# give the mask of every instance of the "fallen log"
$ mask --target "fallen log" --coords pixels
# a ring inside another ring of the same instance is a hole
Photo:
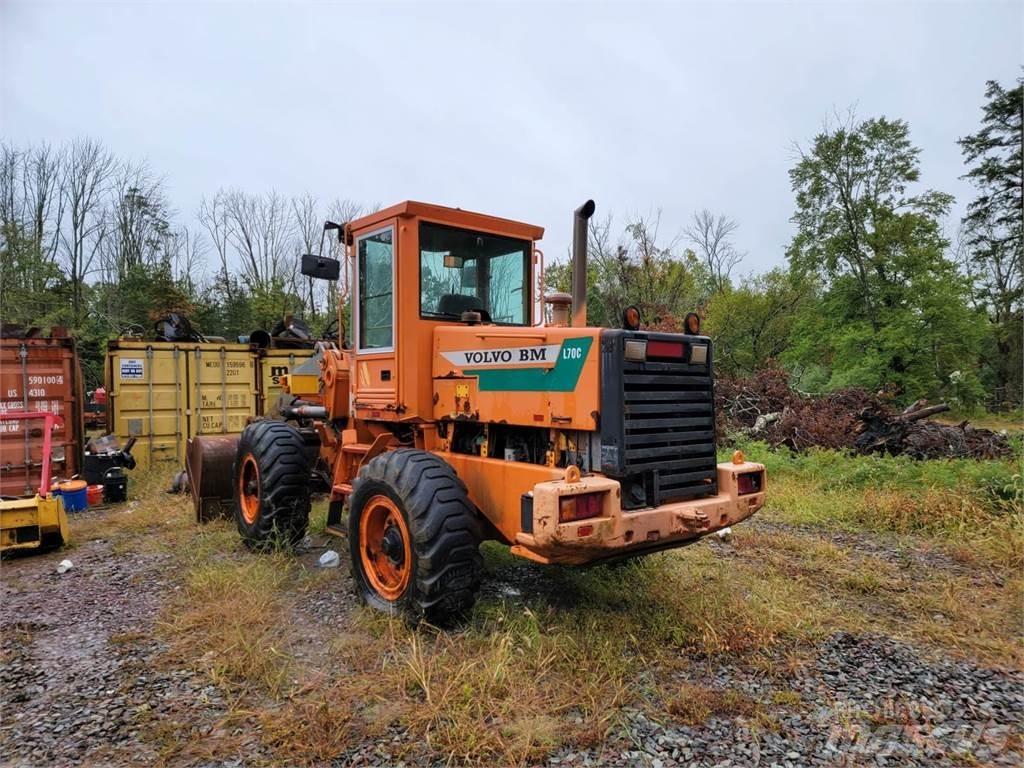
[[[905,423],[909,423],[921,420],[938,413],[949,411],[951,407],[947,404],[939,404],[934,406],[920,408],[909,412],[905,411],[900,415],[899,419]]]

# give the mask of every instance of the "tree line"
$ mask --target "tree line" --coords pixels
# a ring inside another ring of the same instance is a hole
[[[146,163],[120,159],[97,140],[80,139],[59,147],[43,144],[21,148],[5,142],[0,149],[0,316],[4,324],[46,329],[55,324],[69,328],[81,342],[87,377],[93,387],[102,381],[102,361],[107,341],[125,334],[150,333],[155,320],[170,312],[182,313],[207,334],[233,339],[258,328],[269,329],[287,313],[302,316],[317,331],[337,314],[338,293],[325,284],[302,277],[298,271],[299,255],[318,250],[325,217],[344,222],[359,215],[363,207],[342,198],[325,203],[307,195],[288,197],[275,192],[256,194],[225,188],[201,200],[196,211],[197,229],[178,224],[163,181]],[[327,249],[337,250],[337,240],[328,240]]]
[[[978,131],[959,140],[967,177],[976,191],[961,222],[949,222],[952,196],[922,186],[919,149],[911,140],[909,124],[899,119],[833,116],[809,142],[795,145],[790,177],[796,233],[787,249],[786,265],[761,274],[740,273],[745,255],[735,246],[739,223],[725,214],[696,211],[681,232],[666,234],[658,213],[618,220],[612,214],[591,221],[588,278],[589,322],[616,327],[626,306],[637,305],[647,327],[677,332],[686,313],[696,308],[715,343],[718,372],[742,376],[767,366],[783,366],[798,389],[821,392],[851,385],[890,392],[898,401],[941,397],[966,406],[1021,407],[1024,210],[1022,84],[1010,88],[988,82]],[[80,338],[90,379],[98,384],[106,341],[126,333],[144,333],[166,312],[184,312],[202,332],[230,338],[272,326],[286,314],[302,315],[316,332],[337,314],[339,294],[332,286],[303,278],[297,271],[300,253],[318,251],[325,219],[344,222],[374,208],[350,201],[222,189],[198,202],[194,230],[177,222],[162,179],[146,163],[122,160],[96,140],[80,139],[60,147],[3,145],[0,160],[0,306],[3,323],[42,327],[66,325]],[[555,263],[543,276],[549,291],[569,288],[569,266]]]
[[[686,313],[697,308],[704,319],[704,330],[714,339],[718,372],[744,376],[767,366],[782,366],[801,391],[822,392],[853,386],[884,392],[903,404],[923,397],[944,399],[962,407],[1021,408],[1024,335],[1024,180],[1022,170],[1024,89],[1019,79],[1013,89],[987,82],[980,130],[959,140],[967,178],[976,192],[960,222],[948,221],[953,196],[922,186],[919,148],[913,144],[907,122],[883,117],[859,119],[853,114],[833,116],[810,142],[796,145],[789,175],[794,201],[795,234],[788,247],[786,265],[758,275],[736,275],[744,255],[734,246],[737,221],[701,210],[678,235],[663,237],[658,214],[637,217],[617,226],[610,217],[591,223],[588,299],[594,324],[617,325],[625,306],[636,304],[649,327],[677,332]],[[549,270],[546,283],[551,289],[568,290],[569,266],[557,265]]]

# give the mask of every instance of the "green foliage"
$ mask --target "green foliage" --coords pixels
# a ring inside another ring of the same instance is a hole
[[[977,189],[978,195],[969,205],[963,221],[963,258],[966,269],[973,278],[976,301],[987,313],[992,325],[990,343],[983,348],[982,355],[991,374],[991,385],[997,406],[1020,406],[1022,399],[1022,372],[1024,368],[1022,328],[1024,324],[1024,195],[1024,82],[1018,80],[1017,88],[1007,90],[993,80],[987,83],[982,125],[978,133],[960,139],[965,162],[971,168],[965,176]]]
[[[72,317],[70,289],[67,279],[56,263],[44,255],[37,240],[27,235],[18,222],[5,222],[0,229],[0,305],[2,322],[46,329],[53,325],[69,325]]]
[[[813,449],[798,453],[783,449],[774,449],[762,442],[741,439],[732,448],[720,450],[719,461],[727,461],[735,448],[740,448],[749,459],[765,464],[771,482],[781,482],[790,479],[817,484],[831,490],[858,491],[910,491],[923,490],[954,491],[975,500],[993,511],[1019,509],[1022,501],[1021,461],[1024,455],[1019,449],[1013,457],[1004,460],[980,461],[969,459],[919,460],[904,456],[872,455],[855,455],[837,451]]]
[[[716,365],[719,371],[735,375],[748,375],[781,357],[790,350],[794,326],[803,314],[817,306],[816,282],[791,271],[776,269],[762,275],[750,278],[734,288],[725,283],[721,291],[712,295],[707,306],[704,328],[716,344]]]
[[[957,397],[967,404],[981,396],[974,353],[982,343],[983,323],[969,308],[969,283],[944,254],[948,244],[942,237],[939,219],[947,210],[952,197],[932,190],[910,195],[908,188],[918,180],[918,149],[911,144],[907,123],[879,118],[825,129],[789,173],[798,205],[793,220],[799,228],[788,253],[793,273],[823,279],[825,287],[819,308],[801,316],[794,326],[794,344],[787,361],[798,364],[824,363],[829,370],[826,388],[853,386],[889,390],[906,402],[921,397]]]

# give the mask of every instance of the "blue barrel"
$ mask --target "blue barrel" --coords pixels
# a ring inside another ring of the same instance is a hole
[[[86,510],[88,506],[87,495],[87,484],[85,480],[72,480],[60,484],[59,488],[63,503],[64,508],[66,512],[74,512]]]

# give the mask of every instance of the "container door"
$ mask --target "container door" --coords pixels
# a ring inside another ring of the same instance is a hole
[[[130,347],[116,347],[108,351],[106,378],[108,383],[109,421],[112,430],[123,446],[133,436],[137,440],[132,452],[140,468],[179,466],[184,463],[184,441],[188,431],[185,421],[187,347],[137,344]]]
[[[190,435],[235,434],[242,432],[248,422],[257,412],[255,362],[251,352],[247,346],[202,344],[196,346],[189,356],[189,393]]]
[[[50,412],[60,415],[64,421],[53,433],[51,445],[51,472],[54,477],[67,478],[79,471],[79,454],[81,450],[82,424],[80,381],[81,376],[73,342],[69,339],[48,338],[27,340],[5,339],[0,344],[0,414],[7,411],[35,411]],[[0,496],[33,496],[41,483],[42,435],[43,422],[0,420]]]

